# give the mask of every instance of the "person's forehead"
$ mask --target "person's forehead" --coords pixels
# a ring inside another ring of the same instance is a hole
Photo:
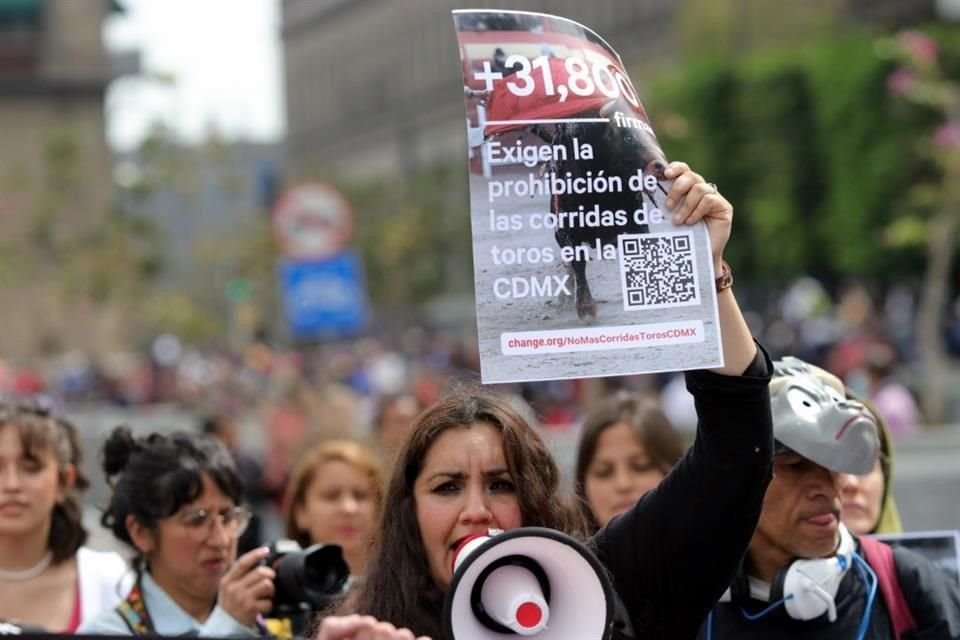
[[[236,505],[234,501],[224,493],[214,480],[207,472],[202,475],[202,490],[200,494],[197,498],[183,506],[184,509],[212,508],[228,508]]]
[[[467,465],[478,462],[500,462],[504,460],[503,439],[499,430],[486,422],[478,422],[468,426],[453,426],[443,431],[432,443],[425,456],[424,467],[447,464]]]
[[[793,449],[786,448],[782,451],[775,449],[773,460],[774,465],[798,465],[805,473],[825,471],[828,473],[840,473],[834,472],[815,461],[792,450]]]
[[[7,454],[16,457],[24,456],[39,459],[53,459],[57,458],[53,437],[46,429],[36,424],[30,425],[12,421],[0,422],[0,447],[6,450]]]
[[[347,485],[359,483],[370,485],[371,481],[368,475],[361,466],[342,459],[335,458],[320,462],[317,466],[309,487],[316,489],[331,486]]]
[[[620,453],[633,455],[639,450],[645,452],[646,448],[643,439],[629,423],[622,421],[618,421],[603,429],[597,437],[595,456],[601,453],[614,454]]]

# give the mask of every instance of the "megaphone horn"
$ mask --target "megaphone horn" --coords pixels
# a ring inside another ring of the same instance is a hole
[[[462,541],[454,555],[454,576],[447,594],[444,610],[444,635],[452,640],[494,640],[514,638],[519,635],[538,640],[605,640],[609,638],[613,614],[613,590],[599,561],[581,544],[565,534],[546,528],[526,527],[505,532],[491,531],[487,537],[482,534]]]
[[[526,556],[513,555],[498,559],[483,569],[472,587],[470,601],[472,610],[479,621],[492,630],[507,634],[533,635],[547,626],[549,618],[550,584],[544,571],[538,563]]]
[[[545,573],[538,563],[528,557],[516,555],[497,559],[484,568],[474,583],[471,592],[470,603],[474,616],[487,628],[504,634],[517,633],[523,635],[531,635],[545,627],[549,619],[550,585]],[[466,537],[460,541],[455,550],[452,565],[454,572],[460,567],[463,561],[493,536],[503,533],[501,529],[489,529],[486,534],[478,533]]]

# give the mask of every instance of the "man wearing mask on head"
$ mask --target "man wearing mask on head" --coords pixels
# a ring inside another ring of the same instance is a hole
[[[826,640],[947,639],[960,638],[960,591],[942,570],[915,553],[851,534],[840,521],[843,474],[865,474],[875,467],[879,445],[875,418],[861,403],[846,398],[839,379],[794,357],[775,362],[775,374],[770,386],[775,442],[774,478],[767,490],[760,519],[739,575],[705,622],[699,636],[710,640],[775,638],[787,640],[814,637]]]

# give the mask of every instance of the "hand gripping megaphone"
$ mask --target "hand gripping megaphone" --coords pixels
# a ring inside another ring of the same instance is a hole
[[[609,640],[614,613],[613,590],[600,563],[588,549],[566,534],[550,529],[535,527],[525,527],[503,532],[494,530],[468,538],[461,542],[454,556],[454,576],[446,597],[443,617],[444,635],[452,640],[499,640],[521,636],[538,640]]]

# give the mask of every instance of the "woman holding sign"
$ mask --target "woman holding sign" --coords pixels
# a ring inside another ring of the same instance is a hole
[[[687,372],[687,383],[697,402],[699,425],[696,442],[662,483],[586,542],[612,579],[617,599],[613,638],[693,638],[711,607],[732,580],[755,527],[772,468],[772,438],[768,381],[773,367],[752,339],[730,288],[732,277],[721,257],[730,235],[733,207],[714,187],[683,163],[671,163],[665,177],[673,181],[666,204],[678,225],[707,224],[718,281],[718,300],[725,366],[716,370]],[[452,562],[455,549],[465,537],[492,529],[508,530],[523,526],[547,527],[582,537],[586,524],[577,509],[562,498],[558,468],[542,439],[506,401],[480,393],[464,393],[441,400],[419,416],[399,456],[384,501],[384,511],[366,582],[342,610],[343,615],[324,619],[316,640],[376,639],[381,640],[412,640],[417,635],[442,640],[441,608],[453,575]]]

